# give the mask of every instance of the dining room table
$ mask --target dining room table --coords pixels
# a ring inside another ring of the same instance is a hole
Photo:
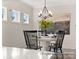
[[[42,50],[48,50],[49,49],[48,46],[49,44],[54,43],[55,43],[57,39],[56,38],[56,34],[49,34],[46,36],[40,36],[40,38],[38,38],[38,41],[40,41],[40,45],[43,46]]]
[[[55,54],[54,53],[46,51],[34,50],[21,48],[11,47],[3,47],[3,59],[51,59],[49,58],[53,55],[51,54]]]

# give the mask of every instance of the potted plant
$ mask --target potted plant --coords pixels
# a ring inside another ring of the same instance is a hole
[[[52,27],[53,22],[51,20],[42,18],[39,22],[39,25],[40,29],[45,31],[45,36],[46,34],[46,29]]]

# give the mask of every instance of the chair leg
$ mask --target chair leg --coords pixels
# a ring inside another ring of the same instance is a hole
[[[55,49],[56,51],[57,54],[57,50],[58,50],[57,48]]]
[[[61,54],[62,52],[62,48],[60,48]]]
[[[56,51],[55,47],[54,49],[54,53]]]
[[[51,47],[50,46],[49,51],[51,51]]]

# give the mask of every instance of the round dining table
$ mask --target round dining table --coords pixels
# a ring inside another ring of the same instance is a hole
[[[55,43],[56,41],[56,37],[45,36],[41,36],[38,40],[39,41],[41,46],[43,46],[42,50],[48,50],[49,49],[48,46],[50,43]]]

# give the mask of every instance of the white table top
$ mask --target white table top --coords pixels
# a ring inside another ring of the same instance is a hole
[[[21,48],[7,47],[3,47],[3,59],[53,59],[54,54],[55,56],[54,52],[43,51],[35,50],[25,49]],[[67,52],[69,53],[63,53],[68,55],[66,56],[73,54],[71,53]],[[73,57],[73,59],[74,59],[74,58]]]
[[[56,38],[54,37],[44,36],[40,36],[42,37],[37,40],[42,41],[56,41]]]
[[[3,48],[3,59],[50,59],[51,55],[52,57],[53,52],[42,51],[36,50],[25,49],[17,48],[4,47]]]

